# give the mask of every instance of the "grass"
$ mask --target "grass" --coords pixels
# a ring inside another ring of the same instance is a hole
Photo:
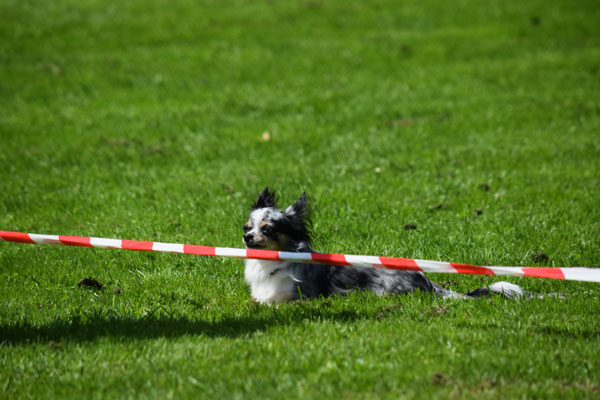
[[[312,201],[316,248],[321,251],[421,258],[489,265],[600,266],[600,38],[600,11],[592,1],[402,1],[347,2],[137,1],[114,3],[93,0],[56,2],[0,0],[0,229],[40,233],[92,236],[238,247],[249,203],[266,184],[278,189],[283,203],[291,203],[305,189]],[[511,278],[531,291],[572,293],[566,299],[448,301],[421,294],[380,298],[363,294],[267,307],[250,302],[241,261],[165,254],[4,244],[0,248],[0,398],[417,398],[596,397],[600,391],[600,293],[596,284]],[[498,280],[490,277],[430,275],[436,282],[463,292]],[[89,275],[106,285],[101,291],[79,289],[76,282]],[[534,263],[529,256],[543,252],[549,259]]]

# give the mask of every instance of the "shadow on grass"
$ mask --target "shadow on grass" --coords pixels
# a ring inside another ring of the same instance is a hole
[[[547,337],[559,337],[563,339],[573,339],[596,340],[600,339],[600,329],[591,327],[569,326],[558,326],[546,324],[542,324],[529,326],[524,326],[517,328],[512,326],[508,320],[506,326],[499,323],[461,323],[457,323],[456,326],[462,328],[466,328],[470,330],[493,331],[511,331],[521,335],[525,340],[528,336],[535,335],[539,335]]]
[[[74,341],[90,341],[103,337],[119,339],[148,339],[162,337],[177,337],[187,335],[202,335],[210,337],[238,337],[251,334],[258,331],[264,331],[276,326],[300,324],[307,319],[313,321],[325,320],[348,321],[369,318],[369,315],[349,310],[312,310],[306,315],[294,315],[274,313],[267,315],[243,316],[223,316],[213,320],[207,319],[192,319],[185,317],[122,317],[110,318],[96,317],[88,318],[84,321],[73,319],[58,320],[38,326],[27,323],[12,325],[0,324],[0,345],[15,345],[33,343],[43,341],[59,341],[64,339]]]

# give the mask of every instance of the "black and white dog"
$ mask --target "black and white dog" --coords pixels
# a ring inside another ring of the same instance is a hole
[[[416,290],[427,291],[446,298],[468,298],[484,296],[493,293],[502,294],[509,298],[518,298],[531,295],[517,285],[506,282],[498,282],[484,288],[473,290],[465,295],[442,288],[431,281],[421,272],[319,265],[288,262],[247,259],[245,263],[245,279],[250,286],[253,299],[262,303],[277,303],[302,298],[326,297],[355,290],[369,290],[381,295],[412,292]],[[304,192],[297,201],[283,210],[277,208],[275,192],[266,187],[259,195],[252,207],[248,220],[243,227],[244,233],[243,240],[247,248],[296,252],[313,252],[311,245],[309,208]]]

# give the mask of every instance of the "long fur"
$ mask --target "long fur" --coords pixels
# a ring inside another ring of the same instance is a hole
[[[442,288],[431,281],[422,272],[332,266],[260,260],[245,260],[245,278],[250,287],[253,299],[262,303],[277,303],[302,298],[325,297],[344,294],[354,290],[369,290],[381,295],[412,292],[416,290],[427,291],[444,298],[471,298],[485,296],[495,293],[502,294],[509,298],[518,298],[531,295],[517,285],[506,282],[498,282],[487,287],[474,290],[465,295]],[[267,187],[258,196],[256,201],[251,207],[249,218],[244,227],[243,241],[247,248],[264,249],[294,252],[313,252],[311,245],[311,226],[308,201],[304,192],[295,203],[282,210],[277,207],[276,193]]]

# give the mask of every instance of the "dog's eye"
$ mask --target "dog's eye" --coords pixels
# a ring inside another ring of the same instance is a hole
[[[265,234],[269,234],[271,233],[273,229],[272,230],[272,226],[268,225],[266,225],[262,227],[262,232]]]
[[[243,228],[244,232],[247,232],[251,230],[251,229],[248,225],[244,225]]]

